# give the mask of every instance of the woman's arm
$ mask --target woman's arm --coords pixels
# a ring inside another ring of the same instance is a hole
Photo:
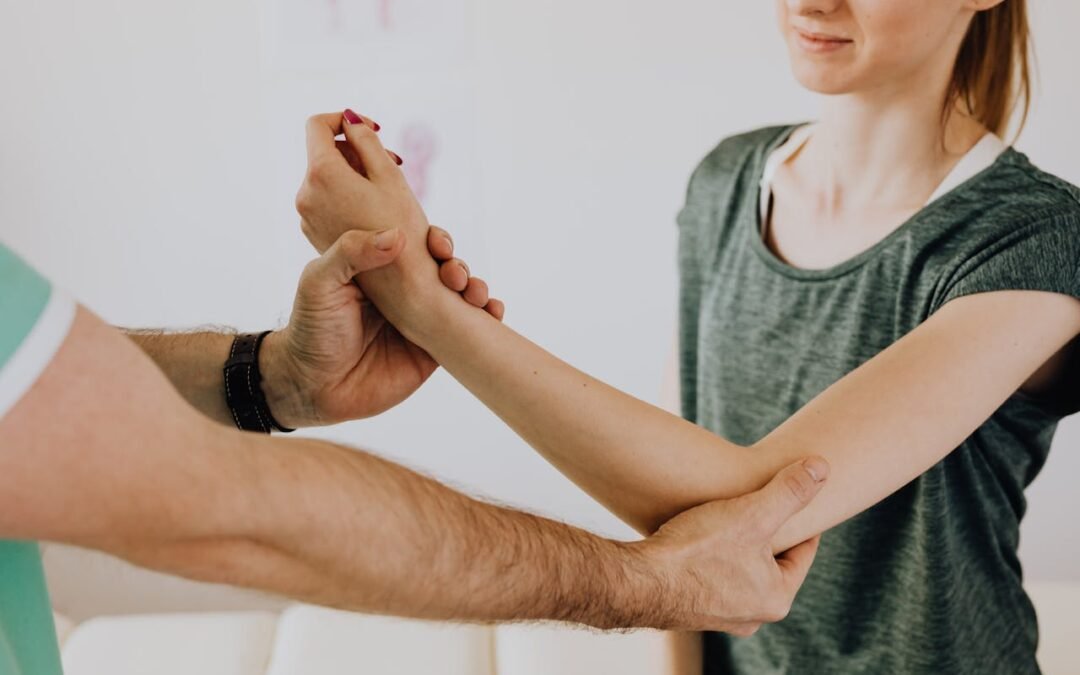
[[[508,328],[438,293],[423,308],[394,315],[409,335],[525,439],[569,477],[639,531],[651,532],[673,514],[703,502],[753,491],[798,456],[823,455],[834,469],[829,483],[815,502],[780,531],[774,545],[778,552],[831,527],[877,503],[941,460],[999,407],[1047,359],[1080,332],[1080,301],[1063,295],[1033,292],[996,292],[962,298],[949,303],[923,325],[827,389],[750,449],[738,446],[688,422],[616,390],[567,365]]]
[[[762,486],[777,470],[801,455],[820,454],[834,467],[829,484],[811,506],[784,527],[773,543],[781,551],[849,518],[888,496],[942,459],[998,408],[1036,369],[1080,331],[1080,301],[1064,295],[1035,292],[996,292],[960,298],[947,304],[921,326],[830,387],[752,448],[738,446],[686,421],[618,391],[564,363],[509,328],[468,307],[438,284],[437,270],[423,250],[423,215],[385,160],[376,136],[363,126],[334,126],[333,116],[321,116],[308,125],[313,167],[297,204],[314,227],[307,234],[317,245],[351,226],[366,226],[367,214],[398,215],[411,240],[396,264],[361,277],[362,285],[384,314],[410,339],[419,344],[538,451],[590,494],[641,532],[651,532],[673,514],[709,500],[743,494]],[[332,141],[335,132],[343,130],[369,169],[369,179],[336,171]]]

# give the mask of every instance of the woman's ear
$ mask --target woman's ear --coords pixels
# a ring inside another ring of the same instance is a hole
[[[994,8],[1004,2],[1006,0],[965,0],[965,9],[969,9],[976,12],[986,11]]]

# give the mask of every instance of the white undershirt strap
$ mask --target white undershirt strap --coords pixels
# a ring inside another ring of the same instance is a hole
[[[946,177],[927,201],[928,205],[992,165],[999,155],[1008,148],[999,136],[987,132],[961,159]],[[805,124],[795,129],[784,143],[770,154],[763,169],[760,187],[760,201],[759,206],[762,223],[767,225],[772,194],[772,183],[777,170],[782,165],[803,147],[812,134],[814,124]]]

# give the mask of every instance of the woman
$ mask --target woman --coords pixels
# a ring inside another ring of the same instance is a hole
[[[1058,420],[1080,408],[1075,376],[1080,355],[1080,190],[1039,170],[1001,141],[1016,101],[1028,102],[1027,26],[1024,0],[781,0],[776,5],[795,74],[803,85],[826,96],[820,119],[813,124],[763,129],[724,140],[695,170],[680,218],[682,420],[622,394],[566,365],[442,288],[421,236],[428,223],[366,120],[326,116],[312,120],[312,167],[297,200],[309,239],[322,250],[348,228],[402,223],[417,235],[397,267],[365,275],[360,283],[391,322],[429,353],[555,465],[628,523],[647,533],[687,506],[752,490],[792,458],[814,451],[832,464],[830,483],[811,507],[778,533],[773,551],[781,551],[824,532],[816,564],[786,620],[743,640],[708,634],[703,642],[706,673],[1037,673],[1035,612],[1024,594],[1016,551],[1025,488],[1042,467]],[[346,172],[331,142],[343,129],[364,175]],[[462,275],[457,263],[446,264],[442,275]]]

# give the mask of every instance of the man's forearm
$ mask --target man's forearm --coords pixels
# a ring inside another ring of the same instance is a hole
[[[225,329],[220,331],[170,332],[157,330],[127,329],[124,334],[134,342],[153,360],[183,397],[196,409],[217,422],[231,426],[235,423],[226,403],[223,370],[236,334]],[[298,416],[292,412],[301,405],[295,386],[290,380],[278,357],[280,333],[273,333],[265,338],[260,353],[260,370],[263,377],[262,388],[271,411],[279,422],[287,426],[300,426]]]
[[[476,501],[409,470],[373,456],[318,441],[245,437],[249,449],[236,454],[237,466],[250,468],[250,490],[218,481],[205,497],[219,506],[209,517],[222,519],[216,536],[168,539],[153,545],[120,546],[120,553],[138,563],[195,578],[257,588],[324,605],[367,612],[468,621],[567,620],[604,628],[620,626],[667,626],[677,622],[678,596],[667,585],[664,571],[638,545],[613,542],[554,521]],[[231,514],[222,513],[219,499],[229,503]],[[228,467],[217,467],[220,475],[230,475]]]

